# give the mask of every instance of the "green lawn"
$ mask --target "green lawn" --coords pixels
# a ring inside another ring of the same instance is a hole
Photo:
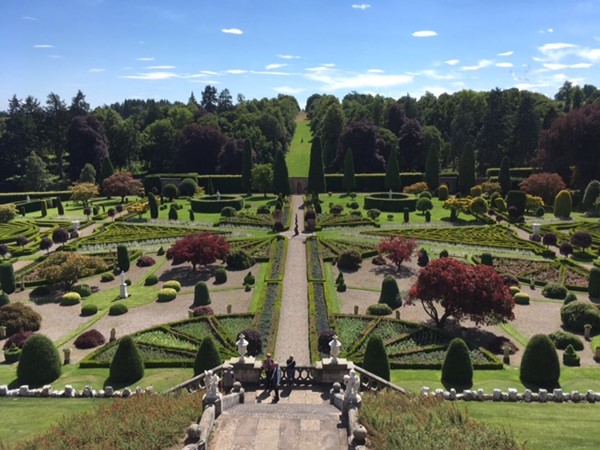
[[[286,161],[290,178],[291,177],[307,177],[308,175],[310,152],[310,142],[312,137],[309,125],[310,122],[306,120],[296,121],[296,130],[290,146],[289,151],[286,156]]]

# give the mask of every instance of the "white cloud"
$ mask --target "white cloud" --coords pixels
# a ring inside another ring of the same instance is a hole
[[[557,74],[554,74],[552,78],[559,82],[564,81],[568,79],[568,77],[566,74],[561,73]]]
[[[24,16],[23,15],[22,20],[31,21],[37,21],[38,19],[34,17],[30,16]]]
[[[158,65],[154,66],[148,66],[147,69],[154,70],[171,70],[176,68],[176,66],[172,65]]]
[[[512,56],[515,53],[512,51],[508,51],[506,52],[498,53],[497,56],[504,57]]]
[[[248,72],[247,70],[239,69],[230,69],[223,72],[234,75],[244,74]]]
[[[243,31],[237,28],[227,28],[221,30],[222,32],[227,34],[242,35],[243,33]]]
[[[600,60],[600,48],[592,49],[588,48],[584,48],[580,50],[579,50],[577,54],[579,56],[585,59],[589,60],[593,62],[599,62]]]
[[[512,68],[513,66],[513,64],[509,62],[499,62],[501,63],[496,63],[495,66],[501,68]]]
[[[322,64],[322,65],[315,67],[306,68],[305,70],[307,71],[314,72],[324,72],[332,69],[332,66],[326,65],[327,64]]]
[[[578,47],[574,44],[566,43],[549,43],[543,45],[539,47],[540,52],[544,53],[560,50]]]
[[[361,4],[353,4],[352,7],[354,9],[365,10],[371,7],[371,6],[372,5],[363,3]]]
[[[219,72],[204,70],[205,71],[201,71],[201,74],[209,75],[214,76],[219,75]]]
[[[379,74],[384,73],[384,70],[380,69],[370,69],[366,72],[373,74]]]
[[[549,33],[553,33],[554,31],[554,29],[552,28],[548,28],[545,30],[539,30],[538,33],[542,34]]]
[[[291,73],[276,71],[250,71],[250,73],[259,75],[278,76],[289,76],[290,74]]]
[[[492,60],[481,59],[483,60],[479,60],[477,65],[465,66],[463,66],[459,69],[462,71],[477,71],[483,68],[485,68],[493,64]]]
[[[435,70],[429,69],[425,69],[427,70],[422,70],[421,72],[409,73],[409,75],[423,75],[427,77],[428,78],[439,80],[452,80],[456,78],[455,75],[449,74],[441,74],[439,73]]]
[[[138,61],[141,61],[146,62],[153,61],[156,59],[153,57],[140,57],[135,59]]]
[[[54,48],[54,45],[46,44],[37,44],[32,47],[34,48],[41,49],[50,48]]]
[[[421,38],[426,37],[433,37],[438,35],[438,33],[432,30],[420,30],[422,31],[417,31],[412,33],[412,36],[415,37]]]
[[[455,59],[452,59],[445,61],[445,64],[449,64],[447,65],[453,66],[457,65],[460,61],[461,60]]]
[[[300,59],[300,56],[288,54],[278,54],[276,56],[282,59],[288,59],[286,60],[295,59]]]
[[[93,68],[89,69],[89,72],[94,73],[106,72],[105,71],[107,70],[104,68]]]
[[[560,63],[561,60],[568,57],[578,57],[593,63],[600,62],[600,48],[582,47],[574,44],[566,43],[548,43],[537,48],[544,57],[534,57],[534,60],[538,62],[553,63]]]
[[[163,80],[180,77],[175,73],[171,72],[147,72],[149,73],[144,73],[132,75],[122,76],[121,78],[129,79],[152,80]]]
[[[285,94],[292,95],[298,94],[304,91],[306,89],[301,88],[297,88],[286,86],[283,86],[279,87],[274,87],[273,90],[279,93]]]
[[[337,90],[368,89],[375,89],[409,84],[413,82],[414,78],[412,75],[402,75],[364,74],[338,75],[334,72],[315,71],[305,75],[307,79],[323,83],[322,89],[333,91]]]
[[[577,69],[586,69],[592,67],[593,64],[589,63],[579,63],[573,64],[567,65],[569,64],[551,63],[544,63],[543,65],[545,69],[552,70]]]
[[[269,64],[266,66],[265,67],[266,70],[272,70],[281,68],[287,66],[287,64],[282,64],[272,63],[274,64]]]

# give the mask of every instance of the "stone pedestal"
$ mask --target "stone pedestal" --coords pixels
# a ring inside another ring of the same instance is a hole
[[[585,324],[584,327],[584,337],[586,341],[589,341],[591,338],[591,334],[592,326],[589,324]]]
[[[69,348],[65,348],[63,349],[64,359],[64,365],[66,365],[70,364],[71,353],[71,349]]]
[[[222,395],[218,394],[215,396],[204,395],[202,400],[203,410],[210,406],[214,406],[215,410],[215,417],[217,417],[221,414],[222,408],[221,396]]]
[[[316,370],[315,373],[315,382],[318,383],[328,384],[337,382],[339,383],[343,382],[344,376],[348,374],[349,366],[348,361],[343,358],[338,358],[336,363],[333,362],[333,358],[326,358],[321,361],[318,361],[315,365]]]
[[[0,326],[0,339],[2,339],[6,338],[6,330],[7,330],[5,326]]]
[[[256,361],[255,357],[246,356],[242,358],[238,357],[230,358],[226,363],[232,367],[234,379],[238,381],[243,385],[246,383],[257,383],[260,377],[260,373],[262,369],[262,361]]]

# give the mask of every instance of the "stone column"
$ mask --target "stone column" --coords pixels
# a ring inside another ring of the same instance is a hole
[[[0,326],[0,339],[2,339],[6,338],[6,327],[4,326]]]
[[[111,342],[115,340],[116,340],[116,328],[111,328],[110,333],[110,337],[109,341]]]
[[[63,349],[64,359],[64,365],[70,364],[71,349],[69,348],[65,348]]]
[[[591,339],[591,335],[592,325],[590,324],[585,324],[584,327],[584,337],[586,341],[589,341]]]

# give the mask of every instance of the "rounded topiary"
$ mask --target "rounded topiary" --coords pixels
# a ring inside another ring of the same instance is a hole
[[[522,357],[520,369],[520,381],[527,387],[537,389],[541,388],[551,390],[559,386],[560,370],[560,365],[555,346],[551,339],[547,335],[539,334],[532,337],[529,341]]]
[[[101,282],[107,282],[114,281],[115,278],[113,273],[109,272],[105,273],[104,272],[101,276]]]
[[[336,285],[336,291],[339,292],[344,292],[347,290],[347,286],[344,281]]]
[[[0,325],[5,326],[7,335],[10,336],[20,331],[38,331],[41,325],[42,319],[41,315],[30,307],[22,303],[10,303],[10,304],[0,307]]]
[[[572,345],[568,345],[563,354],[563,364],[566,366],[579,366],[580,364],[580,358],[579,356]]]
[[[396,280],[392,275],[386,275],[383,280],[382,283],[380,295],[378,303],[388,305],[392,309],[399,308],[402,304],[400,293]]]
[[[162,288],[164,289],[160,289],[157,295],[157,301],[160,302],[166,302],[171,301],[175,299],[177,295],[177,291],[175,289],[169,288]]]
[[[251,328],[243,330],[240,334],[244,334],[245,338],[248,342],[247,353],[250,356],[257,356],[262,353],[263,343],[262,338],[262,334],[256,329]],[[240,337],[235,335],[235,340]]]
[[[10,300],[8,295],[6,293],[2,292],[0,294],[0,307],[1,307],[5,305],[10,304]]]
[[[483,253],[481,256],[481,264],[487,265],[489,266],[493,266],[493,258],[491,254],[489,253]]]
[[[137,260],[136,265],[136,266],[141,267],[148,267],[152,266],[157,262],[152,257],[147,255],[143,255]]]
[[[215,283],[218,284],[222,284],[227,282],[227,273],[225,269],[223,268],[218,268],[215,272]]]
[[[374,304],[367,307],[366,313],[367,315],[380,316],[385,316],[390,314],[394,311],[390,307],[389,305],[385,304],[377,303],[379,304]],[[344,291],[345,289],[345,283],[344,285]]]
[[[117,259],[118,267],[120,271],[127,272],[130,267],[130,262],[128,250],[125,245],[117,245]]]
[[[227,268],[234,271],[239,270],[245,270],[249,268],[255,264],[254,258],[244,250],[234,250],[229,253],[226,260],[227,264]]]
[[[262,214],[260,215],[266,214],[270,214],[270,210],[269,206],[265,205],[261,205],[257,207],[257,214]]]
[[[174,280],[170,280],[166,282],[162,286],[164,290],[166,288],[176,290],[174,291],[179,292],[181,289],[181,285],[179,281]]]
[[[62,306],[72,306],[80,303],[81,301],[81,297],[78,293],[74,292],[68,292],[63,295],[61,299],[60,304]]]
[[[109,377],[112,382],[124,383],[128,384],[141,379],[144,375],[144,362],[140,353],[134,341],[131,336],[126,336],[120,340],[115,354],[110,365]]]
[[[570,192],[567,190],[562,190],[555,196],[554,207],[554,217],[566,219],[569,218],[572,211],[572,198]]]
[[[510,286],[509,287],[509,291],[510,293],[513,297],[520,292],[520,288],[521,287],[512,285]]]
[[[525,212],[527,199],[525,191],[515,190],[510,190],[507,195],[506,200],[506,204],[509,209],[513,205],[517,210],[518,216],[522,216]]]
[[[548,283],[542,291],[542,295],[547,298],[554,299],[558,299],[563,300],[566,296],[568,292],[567,288],[562,285],[554,283]]]
[[[584,349],[584,343],[579,337],[572,333],[560,330],[549,334],[549,338],[554,342],[556,348],[562,350],[566,349],[570,344],[573,348],[579,351]]]
[[[88,296],[92,295],[92,290],[90,286],[86,284],[80,284],[82,285],[71,286],[71,291],[80,295],[80,297],[88,297]]]
[[[592,267],[590,273],[588,283],[588,292],[590,297],[595,298],[600,298],[600,267]]]
[[[111,316],[116,316],[124,314],[128,312],[128,307],[123,303],[115,303],[110,306],[108,314]]]
[[[390,366],[388,358],[382,338],[378,335],[372,335],[368,340],[364,356],[362,368],[388,381],[390,380]]]
[[[3,350],[8,350],[13,346],[16,348],[21,349],[25,343],[34,333],[30,331],[19,331],[6,339],[3,346]]]
[[[446,250],[442,250],[439,255],[440,258],[445,258],[449,257],[449,252]]]
[[[179,195],[184,196],[191,196],[195,195],[198,186],[195,180],[191,178],[185,178],[179,185],[178,190],[179,188]]]
[[[159,282],[158,276],[154,274],[150,274],[152,275],[148,275],[144,281],[144,285],[146,286],[150,286],[155,285]]]
[[[535,210],[535,211],[534,215],[539,218],[543,217],[545,213],[545,211],[544,207],[540,206]]]
[[[362,258],[359,252],[353,250],[349,250],[341,253],[337,258],[337,264],[338,268],[342,270],[355,271],[359,269],[362,262]]]
[[[81,316],[85,316],[83,317],[95,315],[98,311],[98,309],[97,305],[91,304],[87,304],[82,306],[81,311]]]
[[[204,281],[200,281],[195,285],[194,292],[194,298],[193,305],[194,307],[201,306],[205,306],[211,304],[211,300],[209,292],[208,287]]]
[[[236,209],[230,206],[227,206],[223,208],[220,213],[221,217],[232,217],[236,216],[237,212]]]
[[[573,302],[577,300],[577,296],[574,293],[570,292],[566,295],[566,296],[563,301],[563,304],[566,305]]]
[[[104,344],[106,341],[105,337],[96,329],[92,329],[85,332],[78,336],[74,342],[74,346],[79,349],[87,349],[96,347]]]
[[[585,324],[589,324],[592,325],[592,329],[596,331],[600,330],[600,310],[593,304],[589,302],[579,301],[575,301],[561,307],[561,318],[564,328],[577,332],[583,332]]]
[[[61,374],[61,361],[58,351],[50,339],[43,335],[38,334],[30,337],[25,343],[22,350],[17,368],[17,376],[20,384],[24,384],[36,386],[41,385],[48,384],[57,379]]]
[[[243,283],[246,285],[251,286],[255,284],[255,278],[250,271],[248,273],[244,278]]]
[[[162,192],[162,196],[168,198],[169,200],[170,201],[178,196],[178,190],[176,185],[172,183],[168,183],[163,187]]]
[[[206,336],[202,341],[197,351],[194,363],[194,376],[201,374],[206,370],[212,369],[222,364],[221,358],[213,340],[211,336]]]
[[[192,313],[193,317],[197,317],[210,315],[214,315],[214,310],[209,306],[201,306],[193,309],[192,308]]]
[[[455,338],[449,344],[442,367],[442,373],[441,378],[442,382],[447,389],[454,388],[458,390],[469,389],[473,384],[473,366],[469,350],[463,339]]]
[[[513,296],[516,304],[521,305],[529,305],[530,303],[530,297],[528,294],[521,292],[517,293]]]
[[[449,194],[448,187],[445,185],[441,185],[438,189],[438,198],[440,201],[444,201],[448,200]]]

